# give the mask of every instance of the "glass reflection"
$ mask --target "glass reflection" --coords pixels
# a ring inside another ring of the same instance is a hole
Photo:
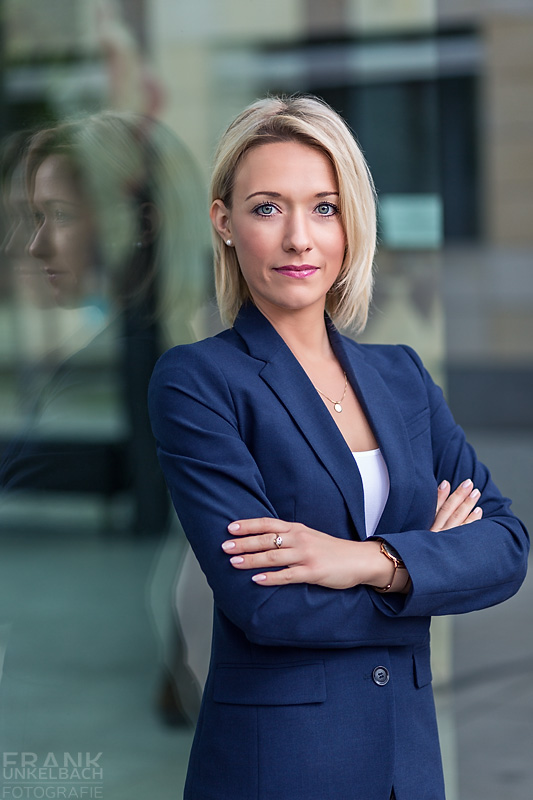
[[[46,327],[55,331],[34,344],[33,371],[41,374],[40,387],[29,404],[32,409],[25,430],[4,448],[0,471],[3,489],[19,489],[90,492],[110,497],[129,491],[134,504],[131,526],[137,534],[157,533],[165,529],[168,511],[166,490],[157,465],[145,402],[147,383],[156,360],[167,344],[170,325],[174,342],[190,339],[189,321],[203,291],[197,197],[200,183],[193,162],[177,138],[160,123],[142,115],[106,112],[37,132],[18,146],[19,161],[6,171],[5,198],[13,221],[3,249],[14,280],[25,283],[25,305],[47,310]]]
[[[205,301],[205,254],[208,231],[203,212],[202,183],[196,164],[178,137],[160,121],[139,113],[107,111],[12,135],[3,145],[1,167],[3,213],[0,282],[0,316],[3,368],[0,377],[0,530],[4,554],[0,564],[0,752],[11,754],[2,778],[17,794],[28,776],[15,770],[72,759],[87,755],[97,771],[85,785],[91,797],[133,796],[141,750],[151,765],[180,750],[174,731],[170,740],[156,713],[159,688],[166,674],[160,662],[168,657],[175,667],[178,641],[172,616],[171,586],[179,557],[179,532],[170,526],[167,492],[157,461],[146,408],[146,390],[156,359],[169,345],[194,339],[195,316]],[[169,576],[151,581],[154,559],[167,532],[169,540],[162,554]],[[179,759],[162,779],[161,797],[180,781]],[[189,730],[181,728],[183,753],[188,752]],[[54,792],[64,785],[49,773]],[[155,784],[147,794],[158,797]]]

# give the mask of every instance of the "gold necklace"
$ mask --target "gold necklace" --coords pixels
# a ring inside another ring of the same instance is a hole
[[[346,372],[343,372],[345,381],[343,394],[340,400],[336,401],[330,398],[318,388],[317,389],[320,395],[321,395],[334,405],[334,409],[337,413],[341,413],[343,410],[342,403],[345,397],[347,389],[347,377]]]

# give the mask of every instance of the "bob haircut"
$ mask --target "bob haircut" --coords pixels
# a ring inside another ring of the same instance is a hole
[[[376,209],[374,185],[362,152],[345,122],[330,106],[314,96],[268,96],[251,104],[234,120],[222,136],[216,152],[210,191],[211,202],[219,198],[230,211],[232,206],[232,195],[236,173],[244,155],[253,148],[269,143],[294,141],[316,148],[325,154],[333,166],[339,189],[339,209],[346,238],[346,251],[341,270],[326,299],[326,311],[340,328],[353,328],[357,333],[363,329],[367,320],[373,281],[373,264],[376,242]],[[213,234],[217,302],[223,321],[231,325],[243,303],[251,297],[240,269],[235,249],[227,246],[215,230]]]
[[[26,159],[26,184],[31,202],[37,169],[49,156],[63,156],[67,159],[80,191],[94,210],[100,261],[94,267],[108,283],[112,299],[127,304],[143,301],[157,279],[158,312],[166,318],[170,327],[180,324],[178,317],[189,316],[204,301],[206,292],[205,255],[208,246],[202,222],[205,212],[204,199],[200,192],[201,178],[195,162],[180,139],[162,123],[144,115],[132,112],[104,111],[61,122],[55,127],[40,130],[30,139]],[[156,212],[154,236],[138,251],[133,244],[142,238],[142,208],[147,204],[154,205]]]

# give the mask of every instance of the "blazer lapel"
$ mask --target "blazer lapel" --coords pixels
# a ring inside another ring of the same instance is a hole
[[[365,539],[365,524],[363,488],[358,468],[345,440],[306,373],[283,340],[268,321],[255,306],[249,304],[241,309],[234,326],[247,345],[251,356],[266,362],[260,373],[261,377],[272,389],[335,482],[345,501],[361,539]],[[387,503],[376,533],[390,531],[390,525],[401,516],[401,509],[409,509],[413,492],[412,481],[412,457],[403,419],[387,386],[377,371],[360,355],[348,355],[341,337],[328,319],[328,328],[332,347],[360,401],[378,441],[389,471],[391,489]]]
[[[262,379],[270,386],[289,413],[297,426],[337,485],[345,500],[360,538],[365,538],[364,500],[361,479],[353,457],[342,435],[308,377],[287,347],[286,351],[278,351],[273,359],[265,365],[261,372]]]
[[[345,371],[373,430],[389,472],[390,486],[389,496],[375,534],[390,533],[399,530],[402,522],[412,503],[414,492],[414,464],[410,442],[402,414],[391,390],[378,370],[368,362],[363,349],[359,346],[348,354],[340,335],[328,318],[328,331],[333,349]]]

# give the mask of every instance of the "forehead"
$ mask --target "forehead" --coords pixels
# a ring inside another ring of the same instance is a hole
[[[332,163],[325,153],[319,149],[296,141],[262,144],[250,149],[241,160],[235,175],[235,192],[240,194],[249,191],[274,191],[284,193],[296,188],[301,189],[307,187],[310,194],[327,191],[338,192],[338,186]]]
[[[25,173],[23,164],[18,164],[13,171],[11,177],[7,180],[3,186],[3,195],[8,202],[14,204],[24,201],[26,197],[24,186],[24,181]]]
[[[81,197],[81,187],[70,160],[65,155],[50,155],[43,160],[35,172],[33,184],[33,200],[65,197],[65,199],[79,201]]]

